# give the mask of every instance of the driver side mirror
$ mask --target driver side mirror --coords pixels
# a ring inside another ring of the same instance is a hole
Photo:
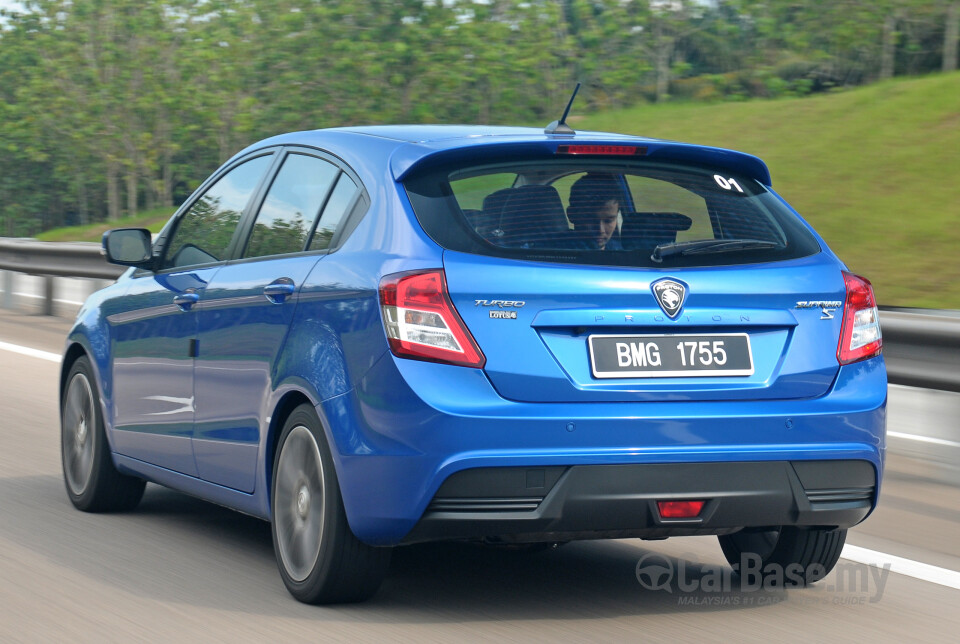
[[[151,234],[149,230],[138,228],[129,228],[127,229],[116,229],[105,232],[102,239],[102,253],[108,262],[120,265],[147,268],[151,266],[153,262]]]

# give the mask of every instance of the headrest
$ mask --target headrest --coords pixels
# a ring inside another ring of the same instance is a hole
[[[677,232],[688,230],[692,224],[692,219],[688,216],[672,212],[634,212],[625,217],[621,233],[621,240],[625,248],[651,247],[664,243],[671,243],[675,241]]]
[[[511,243],[544,241],[547,236],[556,237],[557,233],[565,233],[570,230],[559,194],[554,187],[542,185],[527,185],[512,189],[501,212],[499,228],[503,231],[503,239]]]

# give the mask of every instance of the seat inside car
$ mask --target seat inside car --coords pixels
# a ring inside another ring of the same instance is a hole
[[[486,195],[483,200],[481,211],[471,216],[466,210],[464,213],[470,223],[479,235],[488,240],[492,238],[494,231],[498,230],[501,215],[505,204],[513,188],[505,188]]]
[[[625,216],[621,232],[621,242],[626,249],[643,248],[653,248],[660,244],[676,242],[677,232],[688,230],[692,224],[692,219],[688,216],[673,212],[634,212]]]
[[[550,246],[561,242],[570,236],[570,227],[559,195],[555,187],[543,185],[527,185],[499,191],[487,198],[496,197],[494,204],[504,199],[498,225],[493,234],[498,244],[513,247],[527,247]]]

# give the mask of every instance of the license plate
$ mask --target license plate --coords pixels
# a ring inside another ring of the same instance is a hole
[[[740,334],[677,335],[672,334],[650,335],[590,335],[588,341],[592,373],[595,378],[634,378],[712,376],[748,376],[754,373],[749,336]]]

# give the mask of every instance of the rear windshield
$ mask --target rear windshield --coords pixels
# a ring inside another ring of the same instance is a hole
[[[419,222],[429,236],[446,249],[478,254],[567,263],[644,267],[697,266],[768,262],[803,257],[819,252],[819,244],[797,217],[759,182],[718,170],[647,163],[611,164],[598,159],[542,160],[425,171],[405,181],[405,187]]]

